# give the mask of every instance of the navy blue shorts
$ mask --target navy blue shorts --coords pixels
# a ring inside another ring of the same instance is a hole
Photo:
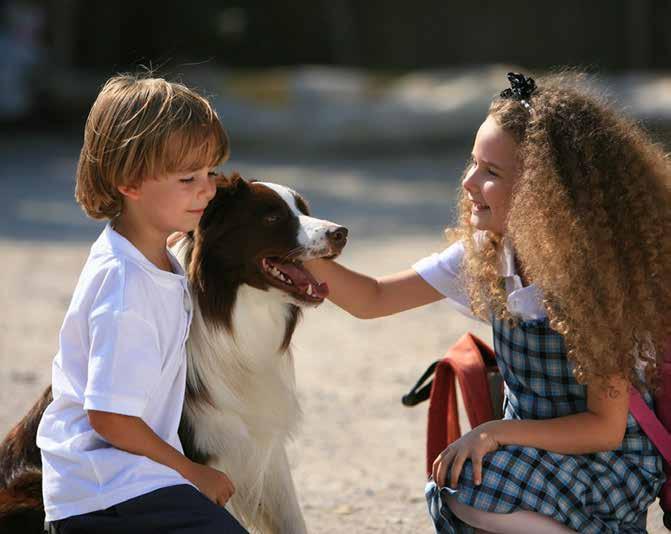
[[[189,483],[161,488],[117,504],[106,509],[70,517],[50,523],[48,532],[55,534],[105,534],[109,533],[140,534],[160,533],[199,534],[242,534],[247,532],[227,510],[213,502]]]

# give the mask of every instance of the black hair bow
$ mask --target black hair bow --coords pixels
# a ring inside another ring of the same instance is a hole
[[[536,86],[534,79],[530,77],[526,77],[520,73],[513,73],[511,72],[507,74],[511,87],[504,90],[499,94],[503,98],[511,98],[520,101],[527,101],[535,90]]]

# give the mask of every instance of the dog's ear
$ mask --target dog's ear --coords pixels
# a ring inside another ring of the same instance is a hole
[[[305,215],[310,215],[310,208],[308,202],[299,194],[294,192],[293,194],[298,210]]]
[[[249,184],[239,173],[235,172],[228,177],[222,174],[217,176],[215,180],[217,187],[216,193],[214,197],[207,206],[199,224],[199,228],[203,230],[208,227],[215,218],[216,214],[229,199],[243,194],[249,191]]]
[[[221,175],[221,179],[216,180],[218,190],[216,195],[223,194],[229,196],[238,194],[249,190],[249,183],[237,172],[233,172],[229,177]]]

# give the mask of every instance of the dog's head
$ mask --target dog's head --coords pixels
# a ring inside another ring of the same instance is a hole
[[[347,229],[334,223],[310,217],[307,203],[297,192],[280,185],[257,181],[248,181],[236,174],[231,177],[221,179],[215,196],[209,204],[193,236],[194,248],[189,268],[191,281],[204,289],[204,285],[217,286],[237,286],[244,284],[263,290],[276,288],[286,295],[287,301],[299,306],[318,306],[329,293],[326,283],[318,283],[303,266],[303,261],[316,258],[334,258],[340,254],[347,241]]]

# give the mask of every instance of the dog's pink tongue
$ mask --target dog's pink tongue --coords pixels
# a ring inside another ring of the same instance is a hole
[[[313,284],[313,296],[317,296],[321,298],[325,298],[329,295],[329,290],[328,286],[326,282],[321,282],[323,283],[317,283],[317,285]]]
[[[285,263],[277,265],[277,266],[282,272],[291,278],[295,286],[302,292],[306,292],[309,285],[312,285],[312,295],[321,298],[326,298],[329,292],[328,285],[324,282],[320,283],[316,281],[308,271],[291,263]]]

